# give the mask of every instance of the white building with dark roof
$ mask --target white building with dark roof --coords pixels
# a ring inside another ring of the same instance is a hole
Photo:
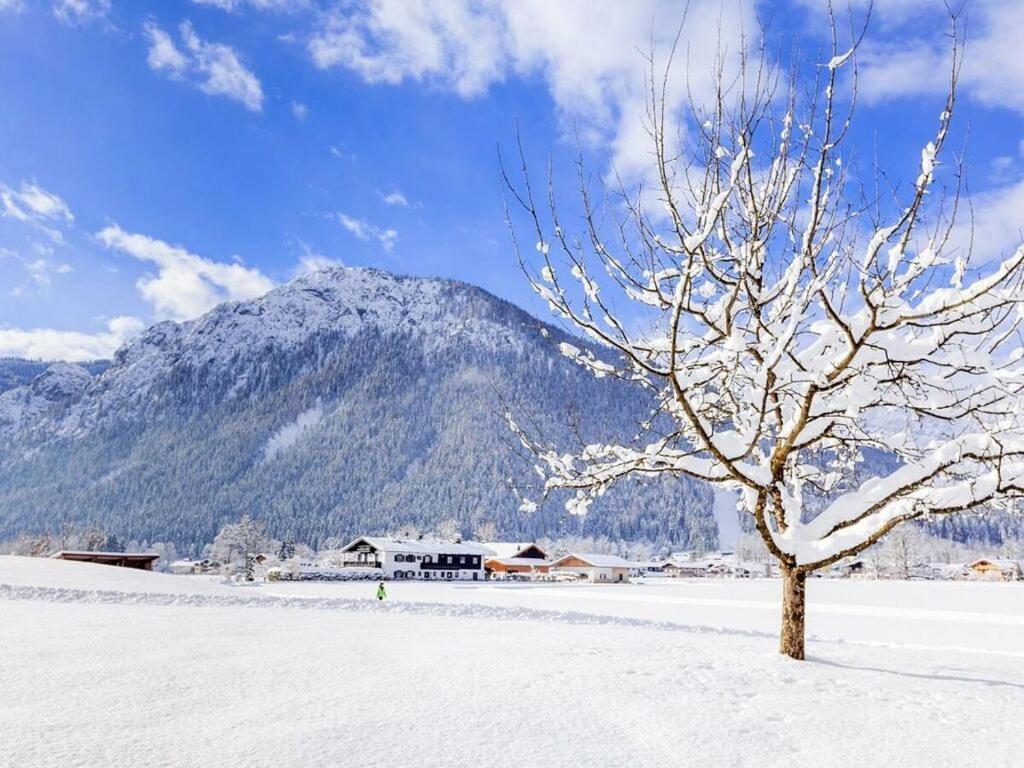
[[[483,561],[495,552],[476,542],[447,542],[424,539],[397,539],[363,536],[355,539],[342,549],[343,567],[375,568],[380,570],[381,578],[391,579],[450,580],[482,580],[485,574]]]

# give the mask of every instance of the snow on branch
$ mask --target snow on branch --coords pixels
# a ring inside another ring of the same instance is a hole
[[[668,120],[665,96],[652,87],[647,113],[657,187],[631,192],[620,185],[616,202],[600,211],[581,171],[582,230],[575,238],[566,233],[550,182],[546,207],[537,205],[521,149],[521,176],[505,180],[518,208],[508,216],[518,254],[515,222],[527,221],[537,248],[519,258],[533,288],[557,316],[606,354],[565,342],[562,352],[597,376],[618,376],[644,389],[660,414],[659,425],[622,444],[581,445],[571,452],[536,443],[512,422],[513,430],[536,458],[547,489],[573,490],[569,510],[580,514],[613,483],[628,475],[683,474],[743,490],[744,505],[772,553],[793,568],[815,569],[865,548],[901,521],[974,508],[1017,492],[1024,430],[1024,368],[1020,323],[1024,313],[1024,245],[1007,243],[1008,258],[990,270],[974,270],[949,236],[959,208],[959,166],[940,164],[954,112],[961,43],[955,43],[949,87],[938,122],[903,172],[914,181],[902,197],[865,203],[843,155],[856,101],[856,79],[841,102],[837,72],[854,59],[857,45],[841,50],[833,34],[833,59],[816,72],[812,98],[804,101],[805,84],[792,80],[782,92],[777,67],[747,57],[733,92],[723,81],[715,101]],[[864,480],[852,491],[850,474],[868,449],[885,452],[900,466],[888,475]],[[681,146],[666,126],[684,123]],[[650,81],[659,81],[652,56]]]

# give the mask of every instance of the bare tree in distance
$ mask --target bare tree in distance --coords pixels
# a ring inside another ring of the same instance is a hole
[[[1020,316],[1024,293],[1024,246],[996,265],[973,264],[970,243],[961,243],[956,225],[964,169],[958,161],[939,171],[954,111],[963,45],[959,19],[951,13],[952,59],[946,100],[922,118],[929,126],[911,166],[913,185],[893,185],[878,164],[861,184],[846,141],[857,103],[857,52],[868,22],[843,34],[831,13],[831,41],[824,65],[794,67],[787,79],[765,54],[740,53],[737,73],[727,72],[724,54],[716,63],[717,99],[675,114],[666,107],[671,58],[661,67],[651,55],[646,125],[650,136],[654,189],[615,189],[620,201],[605,208],[595,201],[580,161],[581,225],[574,236],[561,218],[552,182],[539,206],[521,149],[522,177],[504,179],[518,207],[508,213],[513,243],[534,291],[572,328],[597,344],[562,344],[562,352],[598,377],[618,377],[650,394],[653,414],[629,440],[615,444],[580,444],[571,450],[546,443],[511,412],[509,423],[544,478],[544,493],[569,491],[568,511],[581,514],[612,485],[628,477],[686,476],[740,491],[740,505],[783,574],[780,652],[798,660],[805,657],[805,604],[807,575],[864,551],[901,523],[996,505],[1021,492],[1024,465]],[[885,452],[897,461],[865,478],[864,451]],[[521,249],[516,220],[536,235],[536,254]]]
[[[931,552],[932,539],[919,528],[909,525],[898,527],[872,548],[871,554],[877,571],[891,578],[910,579],[914,572],[915,567],[926,565],[925,561]]]

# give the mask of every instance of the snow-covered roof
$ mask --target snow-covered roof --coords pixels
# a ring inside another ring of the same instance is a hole
[[[536,547],[542,551],[544,550],[534,542],[483,542],[482,546],[492,550],[497,557],[501,559],[512,558],[518,557],[525,550],[531,547]]]
[[[355,539],[343,548],[343,552],[351,550],[354,546],[361,542],[369,543],[377,551],[422,554],[464,554],[488,556],[495,554],[492,550],[476,542],[448,542],[426,539],[396,539],[381,537],[362,536]]]
[[[523,566],[528,567],[537,567],[548,566],[552,563],[546,559],[517,557],[496,557],[487,559],[490,561],[496,561],[506,566],[515,567]]]
[[[112,557],[133,557],[131,558],[145,557],[158,558],[159,554],[155,552],[123,552],[83,550],[60,550],[49,557],[58,559],[64,556],[89,556]]]
[[[627,568],[634,567],[636,564],[618,556],[593,553],[571,553],[554,561],[552,565],[557,566],[565,560],[571,558],[575,558],[581,560],[594,567],[618,567]]]

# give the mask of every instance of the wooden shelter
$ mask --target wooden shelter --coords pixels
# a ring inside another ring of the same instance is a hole
[[[143,570],[152,571],[154,562],[160,557],[157,553],[136,553],[92,551],[67,551],[61,550],[50,557],[57,559],[82,562],[87,562]]]

